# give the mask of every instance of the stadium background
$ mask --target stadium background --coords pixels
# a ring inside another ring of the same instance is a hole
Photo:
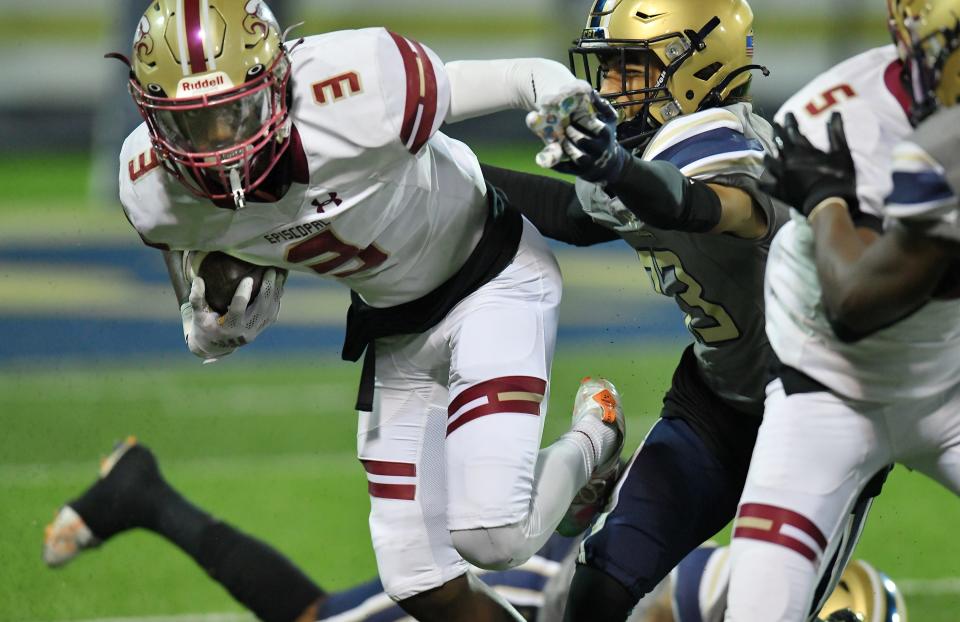
[[[157,450],[168,477],[196,501],[284,550],[327,588],[343,588],[376,572],[367,536],[364,476],[354,457],[354,414],[350,408],[359,368],[337,360],[346,295],[336,287],[298,276],[291,279],[280,323],[247,348],[215,366],[202,366],[183,348],[177,311],[157,254],[141,246],[121,214],[114,192],[119,143],[137,117],[123,89],[124,69],[101,54],[127,48],[142,4],[139,0],[0,0],[0,324],[0,621],[54,621],[175,616],[174,620],[234,620],[240,609],[183,556],[149,533],[124,536],[62,571],[47,571],[39,558],[43,527],[59,504],[84,488],[96,474],[96,461],[117,438],[133,433]],[[557,247],[566,279],[561,335],[546,442],[562,431],[580,375],[607,374],[621,386],[631,418],[630,446],[634,448],[651,422],[687,334],[671,302],[654,298],[632,253],[616,244],[586,251]],[[444,59],[541,55],[563,60],[590,3],[584,0],[444,0],[332,0],[274,2],[286,24],[306,20],[299,33],[381,24],[431,45]],[[960,621],[960,503],[919,476],[898,467],[876,507],[859,552],[902,584],[915,622]],[[771,66],[773,76],[757,80],[754,91],[760,112],[770,115],[787,95],[838,59],[886,41],[882,0],[755,0],[758,62]],[[485,161],[530,169],[536,146],[522,126],[522,115],[508,114],[448,129],[474,146]]]

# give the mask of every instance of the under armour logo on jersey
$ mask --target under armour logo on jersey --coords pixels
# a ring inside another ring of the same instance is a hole
[[[343,200],[338,197],[338,193],[334,192],[329,193],[329,199],[320,203],[320,199],[315,199],[311,204],[317,208],[317,213],[323,214],[325,210],[324,208],[332,204],[338,206],[342,204]]]

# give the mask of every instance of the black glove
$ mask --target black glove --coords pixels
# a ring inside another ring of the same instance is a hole
[[[835,111],[827,124],[830,152],[823,152],[812,145],[800,132],[796,118],[791,112],[787,114],[783,126],[774,125],[779,151],[779,158],[766,157],[767,170],[777,179],[773,193],[808,216],[816,206],[828,198],[835,197],[845,199],[852,216],[859,214],[855,168],[845,137],[841,114]]]
[[[573,174],[587,181],[604,184],[617,180],[621,174],[626,160],[630,154],[617,142],[617,125],[619,116],[614,108],[605,100],[594,93],[593,104],[596,110],[596,114],[573,119],[567,129],[561,144],[562,149],[569,158],[553,168],[561,172]]]

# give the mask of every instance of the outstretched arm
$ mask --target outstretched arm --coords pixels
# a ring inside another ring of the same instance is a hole
[[[538,58],[477,61],[456,61],[445,64],[451,87],[451,105],[445,121],[452,123],[505,110],[533,110],[545,99],[560,93],[576,84],[585,84],[573,75],[567,67],[555,61]]]
[[[748,239],[762,238],[770,228],[765,211],[750,194],[742,188],[703,182],[686,177],[674,164],[664,161],[644,161],[626,150],[617,140],[618,114],[609,104],[594,93],[591,102],[595,112],[591,114],[574,114],[569,125],[564,128],[562,137],[557,143],[566,159],[552,165],[556,170],[574,174],[585,180],[602,185],[608,193],[616,197],[641,221],[659,229],[683,231],[694,233],[729,234]],[[538,126],[538,118],[527,120],[532,129]]]
[[[573,184],[549,177],[518,172],[489,165],[481,165],[485,179],[505,193],[510,204],[517,208],[546,237],[577,246],[588,246],[618,239],[618,233],[595,222],[582,209]]]

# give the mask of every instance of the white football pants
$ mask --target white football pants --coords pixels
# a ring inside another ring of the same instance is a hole
[[[380,576],[387,594],[399,601],[439,586],[467,572],[466,554],[473,562],[505,567],[521,563],[540,548],[556,527],[578,489],[588,481],[582,452],[575,446],[548,448],[550,468],[537,468],[558,319],[561,288],[559,267],[539,232],[525,220],[522,242],[514,261],[500,275],[459,303],[438,326],[422,334],[381,339],[376,342],[376,376],[373,413],[359,413],[358,455],[366,470],[371,503],[370,528]],[[457,542],[451,532],[470,535]]]
[[[768,385],[766,408],[734,528],[731,555],[732,568],[726,622],[801,622],[806,619],[815,587],[836,547],[847,516],[867,482],[886,465],[897,461],[930,477],[960,496],[960,384],[943,394],[928,398],[884,404],[848,401],[828,392],[799,393],[787,396],[779,379]]]

